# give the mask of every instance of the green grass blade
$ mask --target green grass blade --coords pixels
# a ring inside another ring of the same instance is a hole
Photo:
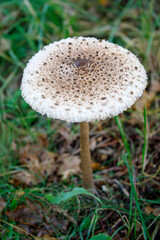
[[[151,240],[151,238],[149,234],[144,220],[141,209],[140,207],[138,198],[136,190],[134,185],[133,176],[130,170],[130,168],[128,164],[127,158],[126,154],[124,158],[125,160],[125,162],[129,172],[129,177],[130,181],[134,196],[136,206],[140,216],[143,228],[144,239],[147,240]]]
[[[143,146],[142,159],[142,173],[144,172],[146,165],[147,147],[148,149],[148,141],[147,126],[147,117],[146,110],[144,107],[144,142]]]

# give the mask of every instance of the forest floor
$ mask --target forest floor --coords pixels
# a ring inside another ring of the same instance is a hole
[[[0,7],[0,142],[0,238],[4,240],[14,239],[18,240],[33,239],[51,240],[62,239],[85,240],[89,239],[138,240],[160,240],[160,235],[160,143],[160,83],[159,79],[160,59],[160,15],[160,4],[156,1],[134,0],[124,1],[96,0],[90,1],[64,0],[66,1],[36,0],[0,0]],[[103,39],[119,44],[136,54],[146,69],[148,77],[148,85],[143,95],[132,108],[114,118],[90,124],[90,145],[93,163],[94,177],[96,193],[93,195],[81,187],[79,125],[51,119],[41,116],[30,108],[21,97],[20,86],[24,67],[30,57],[46,44],[70,36],[92,36]],[[96,238],[92,238],[100,233],[110,237],[106,238],[102,235]]]

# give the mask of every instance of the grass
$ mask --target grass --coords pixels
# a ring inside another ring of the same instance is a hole
[[[47,193],[57,197],[61,191],[64,195],[69,194],[74,187],[81,186],[78,173],[64,180],[58,176],[44,177],[39,183],[26,186],[22,181],[18,182],[14,181],[15,174],[20,171],[25,172],[29,171],[26,164],[20,164],[21,150],[28,144],[41,148],[40,141],[45,144],[48,151],[55,152],[59,156],[63,153],[75,154],[72,149],[74,145],[76,157],[79,153],[79,129],[78,125],[47,119],[34,112],[22,99],[19,89],[23,70],[28,59],[43,46],[59,39],[75,36],[94,36],[100,38],[104,38],[127,48],[136,54],[144,65],[147,71],[149,83],[147,89],[148,93],[154,81],[158,81],[159,75],[159,70],[160,49],[159,44],[160,32],[159,28],[160,24],[159,12],[160,6],[157,1],[123,1],[119,0],[106,2],[107,6],[103,5],[105,1],[65,0],[48,1],[10,0],[0,1],[0,120],[0,235],[2,239],[43,239],[43,236],[54,237],[58,239],[89,239],[100,232],[110,235],[114,240],[122,237],[133,240],[137,239],[159,239],[159,212],[160,206],[159,179],[159,133],[160,109],[159,102],[160,98],[157,93],[149,106],[141,110],[131,109],[119,117],[91,125],[91,140],[96,141],[97,146],[101,142],[108,140],[106,147],[92,149],[93,162],[99,164],[94,173],[98,201],[91,196],[77,194],[56,205],[46,199]],[[62,127],[70,132],[68,140],[61,136],[58,129]],[[108,173],[103,173],[107,169],[111,169]],[[27,218],[32,219],[31,225]],[[2,199],[5,204],[3,208]],[[26,214],[26,218],[22,217]]]

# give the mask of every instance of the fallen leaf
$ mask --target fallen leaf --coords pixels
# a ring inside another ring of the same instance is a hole
[[[39,145],[41,145],[44,149],[44,147],[48,147],[49,143],[48,142],[47,135],[45,134],[40,134],[37,136],[39,141]]]
[[[20,205],[22,206],[19,206],[15,209],[11,211],[7,211],[6,214],[9,219],[12,220],[16,221],[22,224],[31,225],[37,224],[42,222],[42,220],[39,214],[36,213],[32,211],[33,210],[24,205]]]
[[[160,208],[153,208],[149,205],[145,207],[144,210],[147,215],[153,214],[155,216],[159,216],[160,214]]]
[[[61,127],[60,129],[59,127],[59,132],[62,137],[66,140],[68,141],[69,140],[71,136],[70,131],[67,127]]]
[[[50,237],[49,235],[46,235],[41,238],[38,239],[45,240],[58,240],[58,239],[54,237]]]
[[[21,171],[13,175],[13,179],[12,179],[8,182],[12,183],[16,185],[22,185],[20,184],[24,185],[23,184],[29,187],[30,187],[39,183],[38,179],[32,174],[26,171]]]
[[[80,172],[80,164],[81,160],[80,160],[79,156],[72,156],[68,154],[64,154],[61,156],[60,157],[57,162],[58,164],[58,169],[57,171],[58,175],[63,176],[63,179],[67,179],[71,174],[76,174]]]
[[[23,153],[21,153],[19,161],[20,161],[20,163],[26,166],[30,172],[38,175],[44,178],[49,176],[55,171],[57,167],[55,163],[55,159],[57,158],[57,154],[44,150],[34,148],[34,146],[30,146],[26,148],[25,147]]]
[[[154,208],[153,215],[157,217],[160,216],[160,208],[156,208],[155,210]]]
[[[93,152],[95,150],[97,143],[96,139],[94,138],[96,137],[92,137],[90,140],[90,148]]]
[[[97,142],[102,142],[103,138],[102,136],[101,136],[97,138]]]
[[[157,81],[153,81],[150,89],[149,92],[145,91],[144,92],[141,98],[140,97],[133,106],[133,108],[139,111],[143,111],[144,106],[145,108],[148,109],[149,109],[151,105],[154,100],[157,93],[158,92],[160,91],[160,83]]]
[[[24,195],[26,193],[21,189],[17,189],[19,190],[15,191],[15,196],[18,198]]]
[[[99,0],[100,4],[104,6],[108,6],[110,1],[111,0]]]
[[[109,193],[110,190],[109,189],[106,185],[102,185],[102,187],[101,187],[103,192]]]
[[[100,163],[92,163],[92,168],[95,170],[102,170],[104,167],[101,166]]]
[[[42,177],[46,177],[47,175],[47,177],[53,174],[54,171],[56,170],[57,166],[55,162],[56,157],[57,159],[57,154],[47,151],[42,151],[44,152],[41,152],[39,164],[37,167],[37,172],[39,172]]]
[[[13,175],[13,182],[16,184],[24,184],[28,186],[32,186],[37,184],[41,182],[47,177],[52,175],[57,168],[57,165],[55,161],[57,158],[57,154],[48,151],[43,149],[39,146],[35,145],[31,145],[29,144],[22,148],[19,157],[19,163],[25,167],[25,171],[20,171],[17,173]]]
[[[5,201],[2,199],[0,199],[0,215],[1,213],[5,207],[6,205],[6,201]]]
[[[66,126],[64,127],[59,128],[58,133],[59,131],[58,139],[56,141],[58,145],[60,155],[61,154],[63,154],[67,152],[67,151],[71,151],[73,150],[73,146],[76,147],[74,143],[75,139],[76,141],[76,136],[75,134],[71,134],[71,131],[69,127]]]
[[[11,149],[16,152],[17,152],[17,145],[15,141],[13,141],[11,145]]]
[[[144,210],[147,215],[150,215],[152,213],[153,209],[153,207],[152,209],[149,205],[147,206],[146,206]]]
[[[132,125],[136,125],[144,121],[144,118],[142,114],[137,114],[137,111],[142,113],[144,109],[144,106],[146,109],[150,109],[152,102],[154,101],[157,94],[160,90],[160,83],[157,81],[153,81],[149,91],[144,91],[142,97],[138,99],[134,105],[133,104],[132,109],[137,110],[132,112],[132,116],[131,117],[127,122]]]
[[[11,46],[11,44],[10,40],[2,37],[0,40],[0,50],[1,52],[10,50]]]

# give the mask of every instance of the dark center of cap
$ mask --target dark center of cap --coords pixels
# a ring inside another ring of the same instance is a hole
[[[90,62],[86,59],[84,58],[78,58],[74,61],[75,67],[80,68],[78,67],[83,67],[89,63]]]

